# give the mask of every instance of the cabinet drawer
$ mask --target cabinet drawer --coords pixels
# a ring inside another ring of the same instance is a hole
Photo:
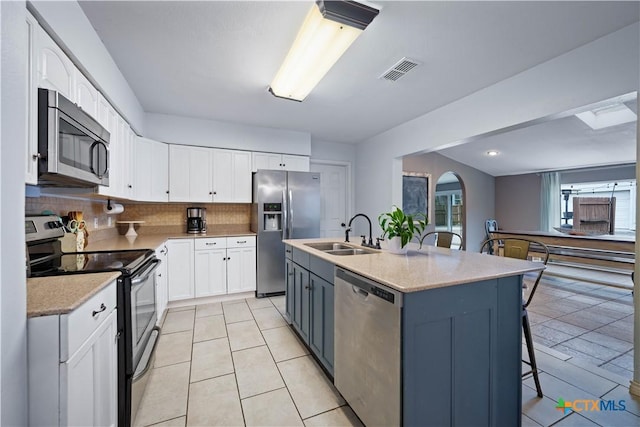
[[[226,238],[195,238],[195,250],[204,250],[226,248],[227,244]]]
[[[245,247],[256,247],[256,240],[255,236],[238,236],[236,237],[226,237],[226,243],[228,248]]]
[[[60,316],[60,361],[63,362],[69,359],[74,353],[101,324],[111,313],[116,307],[117,302],[116,291],[117,290],[116,281],[114,281],[69,314]]]

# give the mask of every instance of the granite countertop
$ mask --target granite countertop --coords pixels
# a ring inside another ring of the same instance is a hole
[[[342,256],[332,255],[305,245],[305,243],[320,242],[339,242],[339,238],[323,238],[321,239],[302,239],[284,240],[285,243],[336,265],[405,293],[463,284],[538,271],[545,268],[542,263],[526,261],[471,252],[428,246],[424,246],[419,250],[411,250],[405,255],[397,255],[380,249],[373,254]],[[356,244],[349,244],[354,247],[360,247]]]
[[[88,300],[102,289],[120,276],[120,272],[108,272],[104,273],[62,275],[58,276],[27,278],[27,318],[42,316],[66,314],[72,311]]]
[[[254,236],[257,234],[249,230],[244,226],[217,226],[209,228],[206,234],[194,234],[170,232],[164,233],[137,235],[139,236],[131,238],[121,235],[111,238],[90,242],[84,251],[130,250],[139,249],[155,249],[168,239],[197,238],[231,237],[238,236]]]

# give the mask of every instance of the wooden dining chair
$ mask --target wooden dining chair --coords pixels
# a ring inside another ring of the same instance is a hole
[[[458,248],[460,249],[463,247],[463,243],[462,236],[457,233],[448,231],[434,231],[425,234],[420,241],[421,244],[424,240],[424,239],[432,235],[435,235],[435,246],[445,248],[450,248],[454,237],[457,237],[460,243]]]
[[[549,249],[544,243],[532,240],[521,238],[503,238],[501,239],[489,238],[481,244],[480,252],[495,255],[518,259],[527,260],[530,252],[540,256],[544,265],[547,264],[549,257]],[[541,269],[538,273],[536,278],[527,297],[523,297],[522,310],[522,324],[529,357],[529,361],[523,360],[527,364],[532,368],[521,375],[524,377],[532,373],[534,380],[538,396],[543,397],[534,350],[530,324],[527,311],[527,307],[530,305],[543,273],[545,269]],[[523,284],[524,289],[528,287]]]

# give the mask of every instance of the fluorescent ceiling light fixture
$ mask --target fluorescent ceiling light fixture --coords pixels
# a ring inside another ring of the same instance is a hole
[[[637,115],[623,103],[620,103],[611,105],[576,114],[576,116],[590,127],[595,130],[630,122],[637,120]]]
[[[271,84],[269,89],[275,96],[300,101],[304,100],[307,96],[379,12],[377,9],[352,1],[317,1],[308,13],[298,34],[284,61]]]
[[[490,150],[486,152],[486,155],[491,157],[496,156],[499,154],[499,151],[495,150]]]

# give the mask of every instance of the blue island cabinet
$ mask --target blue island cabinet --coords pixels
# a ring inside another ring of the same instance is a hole
[[[402,321],[402,416],[403,426],[521,426],[521,321],[522,299],[521,290],[522,276],[513,276],[404,294]]]
[[[285,250],[286,292],[286,312],[294,329],[328,372],[333,376],[334,350],[334,265],[326,261],[287,245]]]

